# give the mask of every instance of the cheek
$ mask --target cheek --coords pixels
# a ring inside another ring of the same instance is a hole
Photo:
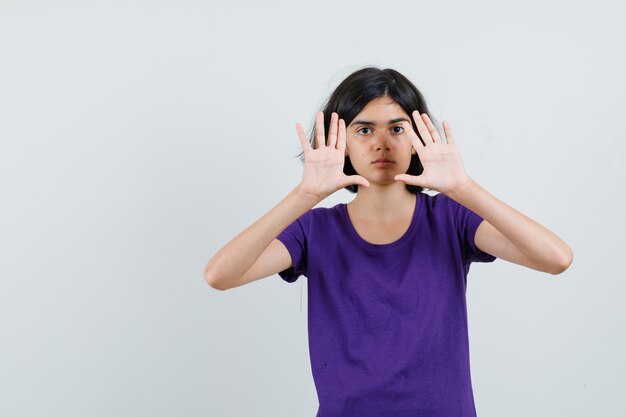
[[[398,142],[395,148],[397,153],[402,154],[406,154],[410,156],[413,150],[413,147],[409,140],[403,139],[399,141]]]

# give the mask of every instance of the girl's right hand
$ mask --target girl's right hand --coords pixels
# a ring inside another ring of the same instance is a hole
[[[369,187],[369,181],[360,175],[354,175],[346,176],[343,172],[346,142],[346,128],[344,119],[338,119],[338,114],[333,112],[331,116],[328,146],[326,143],[324,133],[323,112],[317,112],[316,117],[316,127],[315,131],[316,149],[312,148],[300,123],[296,123],[296,128],[304,153],[305,160],[304,165],[303,179],[299,185],[302,192],[320,200],[320,201],[336,191],[349,185],[356,184]]]

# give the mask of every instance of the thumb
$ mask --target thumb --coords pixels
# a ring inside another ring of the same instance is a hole
[[[348,185],[350,185],[355,184],[364,186],[369,187],[370,185],[369,181],[363,177],[359,175],[351,175],[346,177],[347,182],[348,180]]]
[[[404,182],[410,185],[412,185],[423,186],[422,181],[422,175],[416,176],[405,174],[399,174],[394,177],[395,181],[396,180]]]

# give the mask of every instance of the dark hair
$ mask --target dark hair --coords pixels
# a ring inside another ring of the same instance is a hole
[[[352,73],[341,82],[322,106],[321,110],[324,114],[324,132],[329,132],[330,121],[332,112],[336,112],[345,122],[347,127],[354,118],[371,100],[381,97],[388,97],[397,103],[409,116],[414,131],[420,137],[412,116],[413,110],[428,114],[442,137],[444,137],[435,118],[429,112],[423,95],[411,81],[397,71],[389,68],[381,69],[374,67],[365,67]],[[420,175],[424,170],[417,154],[412,154],[409,167],[406,173],[410,175]],[[348,156],[346,156],[343,169],[344,175],[353,175],[357,174]],[[405,184],[408,191],[415,194],[423,191],[423,187]],[[309,138],[312,148],[316,149],[315,136],[315,126],[314,122]],[[353,193],[357,192],[358,184],[353,184],[343,188]],[[304,162],[304,152],[302,152],[297,156]]]

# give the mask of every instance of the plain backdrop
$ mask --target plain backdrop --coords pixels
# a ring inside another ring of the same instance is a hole
[[[623,6],[619,1],[413,1],[284,2],[140,1],[1,1],[0,11],[0,416],[113,416],[314,416],[318,405],[308,358],[306,277],[290,285],[275,275],[223,293],[206,285],[202,267],[218,249],[276,205],[302,178],[295,123],[300,121],[308,131],[324,99],[347,74],[365,66],[396,69],[413,81],[424,94],[434,117],[450,123],[468,173],[490,193],[556,233],[572,247],[575,261],[565,273],[555,276],[502,261],[471,265],[467,290],[472,378],[478,416],[625,416],[626,282],[624,274],[626,106]],[[355,197],[341,189],[319,205],[328,207]]]

